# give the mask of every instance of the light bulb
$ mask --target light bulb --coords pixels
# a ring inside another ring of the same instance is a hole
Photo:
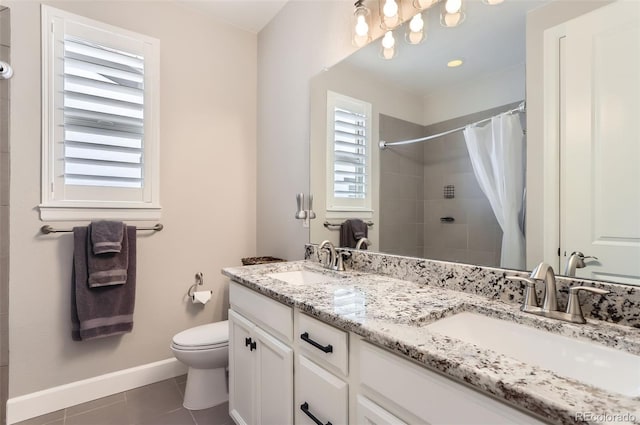
[[[383,12],[384,16],[391,18],[396,16],[398,13],[398,6],[395,0],[385,0],[385,3],[383,7]]]
[[[393,58],[395,55],[395,50],[392,46],[392,48],[383,48],[382,52],[382,56],[385,60],[389,60]]]
[[[445,7],[446,11],[450,14],[455,14],[459,12],[462,6],[462,0],[446,0]]]
[[[387,31],[384,36],[382,40],[382,46],[386,49],[390,49],[394,47],[395,43],[395,39],[394,39],[392,31]]]
[[[422,32],[410,32],[407,36],[407,40],[410,44],[414,45],[419,44],[423,41],[424,37],[424,33]]]
[[[462,14],[460,13],[446,13],[443,17],[443,25],[447,27],[454,27],[458,25],[462,20]]]
[[[424,21],[422,18],[422,14],[418,12],[411,20],[409,24],[410,31],[415,33],[419,32],[423,32],[422,31],[424,27]]]
[[[360,15],[358,16],[357,17],[357,22],[355,26],[355,31],[357,35],[362,37],[367,35],[369,30],[369,27],[366,21],[365,16],[361,15]]]

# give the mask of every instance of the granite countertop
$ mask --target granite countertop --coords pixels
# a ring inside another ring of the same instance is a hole
[[[640,424],[640,397],[631,397],[606,391],[474,345],[430,331],[425,325],[447,316],[465,311],[508,320],[563,335],[596,342],[640,356],[640,333],[637,329],[589,319],[587,324],[579,325],[522,313],[518,305],[461,292],[359,271],[334,272],[323,268],[316,262],[305,260],[301,261],[228,268],[223,269],[223,274],[243,285],[346,331],[351,331],[369,341],[468,384],[526,410],[537,414],[552,423],[570,424],[615,422]],[[314,285],[290,284],[265,276],[270,273],[304,269],[335,276],[333,281]],[[592,415],[576,418],[578,412]]]

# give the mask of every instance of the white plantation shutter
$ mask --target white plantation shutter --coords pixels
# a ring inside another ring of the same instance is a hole
[[[367,194],[367,171],[368,153],[366,124],[368,118],[363,114],[338,107],[334,107],[334,186],[333,190],[335,198],[346,198],[365,199]]]
[[[371,179],[370,175],[371,165],[371,104],[333,92],[328,92],[327,96],[328,108],[327,106],[328,122],[327,189],[328,209],[339,211],[369,211],[371,207]]]
[[[43,5],[42,10],[43,57],[43,176],[41,214],[42,220],[111,218],[130,219],[158,219],[160,214],[159,195],[159,42],[155,39]]]
[[[143,188],[144,94],[144,58],[108,48],[81,39],[65,36],[64,43],[64,180],[66,185],[75,185]]]

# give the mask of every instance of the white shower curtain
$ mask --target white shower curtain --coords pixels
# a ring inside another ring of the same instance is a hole
[[[523,199],[525,180],[525,158],[524,135],[518,114],[502,114],[491,119],[490,123],[482,126],[467,126],[464,131],[465,140],[476,178],[482,190],[487,197],[497,220],[503,232],[500,267],[525,270],[525,240],[519,219],[523,204]]]

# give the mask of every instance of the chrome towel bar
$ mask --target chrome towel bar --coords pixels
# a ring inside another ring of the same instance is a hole
[[[334,224],[336,223],[331,223],[327,221],[326,220],[323,224],[325,228],[326,228],[330,230],[337,230],[340,228],[341,224],[342,223]],[[367,224],[368,227],[371,227],[375,224],[371,221],[366,221],[365,224]]]
[[[73,232],[73,229],[55,229],[49,225],[44,225],[40,228],[40,232],[43,234],[60,233],[64,233]],[[151,227],[137,227],[136,230],[141,231],[159,231],[163,230],[163,225],[159,223]]]

